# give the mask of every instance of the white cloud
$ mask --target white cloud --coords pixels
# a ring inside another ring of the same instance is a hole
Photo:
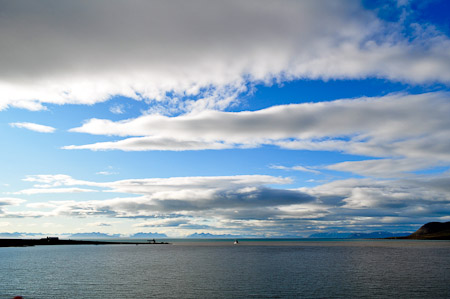
[[[450,131],[450,94],[441,92],[414,95],[397,94],[374,98],[363,98],[325,102],[276,106],[257,111],[230,112],[206,111],[173,117],[158,115],[144,115],[137,118],[114,122],[106,119],[92,119],[87,121],[80,127],[71,129],[72,132],[129,137],[121,140],[84,145],[67,145],[63,149],[120,150],[133,151],[156,150],[191,150],[237,148],[247,148],[265,145],[275,145],[289,149],[337,151],[364,156],[390,158],[371,162],[349,162],[328,166],[329,169],[349,171],[375,176],[385,176],[390,165],[397,165],[394,177],[399,173],[413,171],[450,163],[450,142],[448,138]],[[304,172],[306,168],[297,168]]]
[[[433,129],[440,131],[448,128],[450,121],[445,117],[450,108],[448,103],[449,93],[428,93],[417,95],[391,95],[383,97],[365,98],[316,103],[296,104],[276,106],[256,111],[228,112],[212,111],[206,111],[173,117],[158,115],[144,115],[137,118],[114,122],[106,119],[89,119],[82,126],[69,131],[100,135],[161,137],[183,140],[225,141],[229,143],[244,144],[265,142],[269,140],[281,140],[289,138],[295,138],[301,140],[311,140],[329,137],[351,137],[358,136],[360,140],[374,136],[378,139],[393,139],[399,136],[407,137],[427,133]],[[360,125],[355,129],[355,123]],[[405,132],[405,126],[410,130]]]
[[[9,123],[9,125],[12,127],[20,128],[24,128],[29,130],[38,132],[43,133],[53,133],[56,129],[52,127],[38,124],[27,122],[17,122],[13,123]]]
[[[2,55],[0,59],[0,110],[11,106],[34,110],[45,109],[45,104],[90,104],[105,101],[117,94],[139,100],[163,101],[182,111],[197,111],[207,109],[223,109],[236,101],[235,96],[245,90],[247,82],[270,82],[274,79],[282,81],[298,78],[354,78],[375,77],[414,82],[450,82],[450,40],[429,26],[416,25],[414,36],[403,37],[400,24],[385,24],[355,1],[276,1],[263,0],[233,1],[196,0],[146,1],[134,0],[132,4],[121,1],[66,1],[49,0],[31,4],[27,1],[18,0],[0,4],[3,16],[0,28]],[[182,104],[177,98],[186,96],[192,99]]]
[[[135,138],[128,138],[128,139],[110,142],[102,142],[93,144],[77,146],[73,145],[65,146],[62,148],[67,150],[76,149],[87,149],[95,151],[117,150],[130,151],[168,150],[174,151],[197,150],[201,150],[210,149],[217,150],[233,148],[233,144],[226,144],[222,142],[207,142],[195,140],[178,140],[174,138],[166,137],[137,137]]]

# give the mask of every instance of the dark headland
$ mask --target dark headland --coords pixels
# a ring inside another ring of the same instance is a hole
[[[23,247],[27,246],[50,245],[121,245],[125,244],[130,245],[147,245],[170,244],[166,242],[157,242],[154,240],[150,240],[147,242],[139,242],[101,241],[94,241],[72,240],[66,240],[60,239],[56,237],[46,237],[48,238],[34,239],[0,239],[0,247]]]
[[[408,236],[402,237],[392,237],[386,239],[401,239],[424,240],[450,240],[450,222],[429,222],[421,227],[415,232]]]

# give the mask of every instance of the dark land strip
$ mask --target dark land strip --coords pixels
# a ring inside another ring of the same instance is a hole
[[[171,244],[166,242],[157,242],[154,240],[150,240],[147,242],[137,242],[103,241],[94,241],[72,240],[64,240],[57,238],[47,237],[49,238],[33,239],[0,239],[0,247],[23,247],[27,246],[50,245],[125,245],[152,245]]]

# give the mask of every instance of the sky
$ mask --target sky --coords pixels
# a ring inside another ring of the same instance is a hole
[[[164,1],[72,0],[12,1],[0,0],[0,166],[0,232],[9,233],[58,235],[96,232],[127,237],[140,232],[165,234],[169,237],[183,237],[200,233],[222,236],[271,237],[305,237],[317,232],[412,232],[429,221],[450,221],[450,35],[449,2],[444,0],[305,1],[233,0],[172,0]]]

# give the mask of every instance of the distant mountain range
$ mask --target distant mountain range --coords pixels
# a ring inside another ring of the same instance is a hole
[[[409,233],[394,233],[382,231],[380,232],[358,233],[341,233],[329,232],[315,233],[309,236],[309,238],[325,238],[346,239],[366,239],[381,238],[385,238],[404,237],[409,235]]]
[[[168,238],[166,234],[162,233],[146,233],[140,232],[132,235],[130,235],[130,238],[137,238],[141,239],[152,238]]]
[[[372,239],[376,238],[399,239],[412,239],[435,240],[450,240],[450,222],[431,222],[424,225],[415,232],[411,234],[409,233],[393,233],[384,231],[378,232],[373,232],[363,233],[365,232],[353,233],[325,232],[315,233],[310,235],[309,238],[315,238],[350,239]],[[87,233],[63,234],[71,238],[84,239],[122,238],[123,236],[119,234],[109,234],[96,232]],[[195,234],[188,235],[187,238],[229,238],[258,238],[258,236],[246,236],[226,234],[218,235],[207,233],[193,233]],[[167,234],[150,232],[148,233],[140,232],[129,236],[129,238],[147,239],[152,238],[168,238]],[[12,233],[0,232],[0,238],[19,238],[45,235],[46,234],[26,233],[16,232]],[[295,238],[295,236],[289,236],[289,238]],[[287,238],[287,236],[283,236],[283,238]]]
[[[86,238],[90,239],[95,238],[119,238],[122,236],[119,234],[112,234],[112,235],[104,233],[96,232],[92,232],[90,233],[80,233],[72,234],[71,233],[70,238]]]
[[[187,238],[208,238],[212,239],[217,238],[242,238],[242,236],[233,235],[227,234],[218,235],[207,233],[193,233],[195,234],[188,235]]]
[[[3,238],[18,238],[23,237],[24,233],[16,232],[12,233],[2,232],[1,234],[0,232],[0,237]]]
[[[34,233],[16,232],[11,233],[7,232],[0,232],[0,238],[16,238],[31,237],[42,236],[45,234],[38,233]]]

